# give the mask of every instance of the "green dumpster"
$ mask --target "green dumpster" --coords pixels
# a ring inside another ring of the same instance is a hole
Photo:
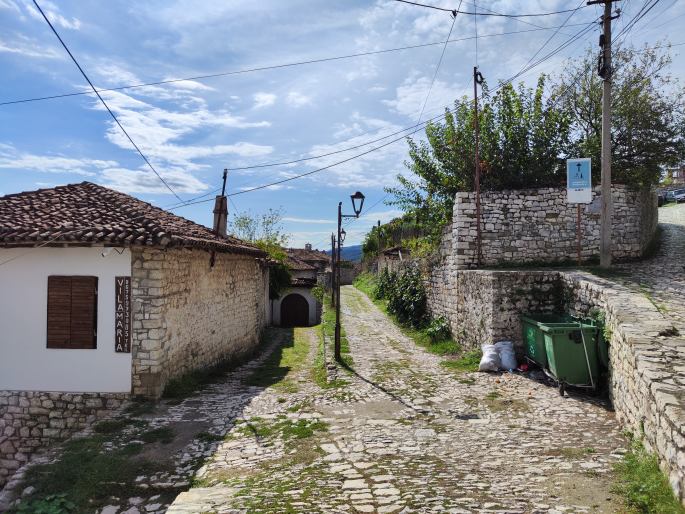
[[[561,384],[596,387],[599,379],[599,364],[597,338],[598,332],[597,328],[591,325],[577,322],[574,328],[552,328],[544,332],[545,347],[548,360],[548,368],[551,375]]]
[[[545,344],[544,333],[553,328],[565,329],[563,328],[572,329],[577,328],[577,323],[573,322],[570,317],[566,316],[552,315],[529,315],[525,316],[521,316],[522,333],[526,356],[541,367],[548,368],[548,359]]]

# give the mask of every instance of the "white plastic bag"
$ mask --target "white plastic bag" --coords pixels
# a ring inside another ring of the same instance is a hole
[[[489,344],[484,344],[481,346],[483,355],[479,365],[479,371],[498,371],[500,366],[500,358],[497,349],[495,345]]]
[[[514,350],[512,341],[499,341],[494,345],[499,355],[501,369],[506,370],[512,370],[517,368],[517,363],[516,356]]]

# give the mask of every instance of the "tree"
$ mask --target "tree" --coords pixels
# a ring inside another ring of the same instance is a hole
[[[657,184],[661,177],[663,167],[681,162],[685,153],[684,130],[685,91],[667,71],[671,61],[668,51],[645,47],[640,49],[630,48],[620,48],[613,53],[612,114],[612,182],[625,184],[635,187],[647,187]],[[600,164],[602,79],[596,74],[596,55],[590,50],[583,59],[568,62],[564,67],[564,72],[552,87],[552,99],[571,117],[573,129],[573,152],[576,157],[591,157],[596,170]],[[600,173],[593,173],[593,182],[599,183]]]
[[[565,112],[543,98],[546,77],[542,75],[534,89],[508,84],[499,87],[494,96],[489,97],[486,83],[479,116],[480,132],[481,188],[485,190],[555,186],[563,184],[566,175],[562,159],[570,148],[570,117]],[[456,101],[453,112],[446,111],[444,123],[429,123],[426,128],[427,142],[417,143],[409,138],[409,161],[404,163],[416,178],[412,179],[398,174],[399,187],[386,188],[395,198],[389,203],[415,215],[418,222],[431,230],[432,235],[438,238],[442,227],[451,218],[454,195],[460,191],[474,190],[474,118],[473,101],[465,97]]]
[[[291,275],[286,263],[287,255],[283,248],[288,242],[288,235],[284,234],[282,226],[282,209],[274,209],[270,208],[260,216],[254,215],[250,212],[246,211],[236,215],[230,226],[231,233],[237,237],[251,242],[266,252],[273,261],[269,269],[269,293],[271,299],[277,299],[285,289],[289,288],[291,281]]]

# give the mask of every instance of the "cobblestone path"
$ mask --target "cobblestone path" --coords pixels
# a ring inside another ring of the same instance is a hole
[[[659,225],[661,229],[661,241],[658,250],[653,258],[639,263],[631,263],[620,265],[618,269],[626,272],[629,276],[617,278],[619,281],[647,295],[661,313],[672,321],[681,334],[685,336],[685,204],[671,205],[659,209]]]
[[[600,403],[584,397],[561,398],[556,390],[513,374],[455,373],[440,366],[440,358],[425,352],[406,336],[357,289],[343,288],[343,321],[354,362],[350,375],[343,374],[344,384],[322,389],[311,379],[310,369],[299,370],[292,379],[297,388],[279,388],[277,383],[246,399],[226,395],[220,414],[239,410],[238,418],[230,420],[228,434],[196,477],[196,487],[178,496],[167,512],[173,513],[304,512],[338,513],[347,512],[389,513],[394,512],[614,512],[619,510],[610,492],[612,464],[622,457],[626,443],[612,414]],[[319,328],[302,331],[312,346],[310,360],[314,358]],[[227,420],[217,419],[217,425],[225,425]]]

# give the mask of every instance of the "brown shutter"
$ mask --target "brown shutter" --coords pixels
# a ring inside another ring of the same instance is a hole
[[[71,277],[59,276],[48,276],[48,302],[47,325],[47,348],[68,348],[70,343],[71,319]]]
[[[97,306],[97,289],[98,281],[97,277],[71,277],[71,341],[70,348],[80,348],[85,349],[92,348],[96,348]]]
[[[54,348],[91,349],[96,347],[97,311],[97,289],[98,281],[97,277],[75,276],[48,276],[48,285],[47,348]]]

